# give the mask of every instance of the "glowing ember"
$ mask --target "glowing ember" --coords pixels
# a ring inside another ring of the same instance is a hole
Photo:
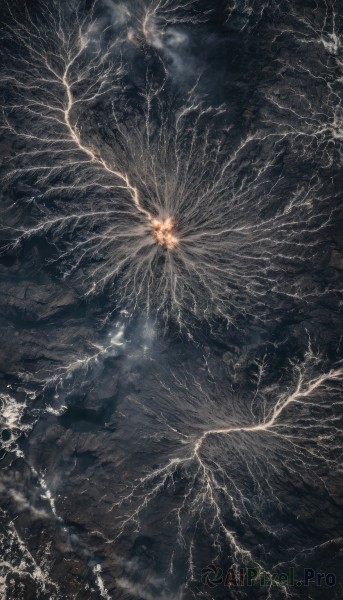
[[[170,250],[174,248],[178,243],[178,238],[174,235],[175,225],[175,220],[173,217],[169,217],[166,219],[153,219],[151,223],[153,228],[153,236],[158,243],[166,249]]]

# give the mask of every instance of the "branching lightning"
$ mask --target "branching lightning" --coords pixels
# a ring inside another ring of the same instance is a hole
[[[282,158],[288,144],[300,160],[319,156],[321,168],[342,162],[343,118],[343,42],[336,2],[326,2],[320,27],[287,3],[287,17],[297,25],[276,32],[272,44],[281,46],[285,38],[319,49],[314,60],[289,62],[279,55],[279,82],[294,80],[285,97],[276,84],[264,91],[269,103],[259,128],[246,123],[239,134],[225,106],[214,107],[199,98],[197,85],[178,93],[168,70],[168,35],[180,24],[196,25],[207,17],[197,11],[197,2],[168,0],[117,2],[97,0],[92,5],[54,0],[22,15],[7,6],[6,65],[0,80],[4,88],[3,127],[15,149],[6,168],[6,223],[1,228],[13,252],[47,239],[53,248],[50,263],[86,296],[101,294],[111,301],[111,313],[174,324],[191,334],[197,321],[211,323],[216,320],[244,328],[248,320],[266,323],[299,303],[310,302],[332,290],[312,276],[321,260],[321,239],[333,220],[332,193],[325,189],[318,173],[290,178]],[[102,431],[107,440],[117,442],[113,463],[117,468],[115,485],[104,493],[104,524],[114,523],[106,542],[119,554],[122,542],[142,532],[152,536],[163,520],[163,536],[174,541],[166,562],[164,580],[177,588],[185,564],[186,597],[196,596],[196,570],[207,551],[211,559],[226,556],[234,565],[251,564],[267,571],[273,558],[283,564],[297,556],[298,549],[290,548],[283,536],[284,483],[315,485],[328,494],[326,475],[339,469],[342,444],[340,424],[342,363],[331,366],[309,346],[302,361],[293,360],[276,383],[266,382],[268,355],[256,361],[255,390],[236,394],[212,378],[204,381],[189,373],[155,377],[158,384],[138,396],[127,394]],[[86,353],[73,349],[62,367],[47,376],[47,370],[36,375],[44,391],[56,390],[56,405],[46,408],[57,419],[66,408],[61,403],[82,379],[86,389],[99,364],[120,354],[127,341],[123,319],[118,324],[104,343],[89,341]],[[0,401],[10,435],[3,447],[20,459],[24,458],[17,439],[30,430],[23,417],[28,407],[3,394]],[[7,554],[25,554],[22,577],[30,576],[39,591],[56,596],[60,592],[44,570],[44,564],[27,553],[14,526]],[[270,1],[238,0],[227,3],[230,17],[242,19],[242,29],[248,29],[251,14],[262,20]],[[65,505],[50,492],[49,475],[32,468],[55,520]],[[296,83],[297,76],[319,86],[325,110]],[[92,571],[102,598],[110,598],[97,562]],[[141,593],[138,574],[133,583],[123,577],[116,582],[125,590]],[[148,338],[139,334],[139,360],[145,355],[154,329]],[[143,78],[135,73],[135,61],[144,57],[149,63]],[[17,568],[6,556],[1,565],[9,577]],[[75,485],[89,485],[89,476],[80,471]],[[270,539],[280,541],[280,546],[268,555]],[[323,544],[337,543],[323,533]],[[8,583],[0,579],[0,591]]]
[[[317,179],[295,188],[284,198],[283,178],[277,163],[281,152],[276,143],[288,134],[248,133],[239,143],[224,132],[217,137],[226,110],[204,106],[192,91],[182,104],[177,100],[175,110],[163,107],[163,95],[169,84],[166,78],[158,85],[149,80],[142,94],[143,108],[138,110],[124,104],[125,50],[129,42],[120,35],[115,25],[99,30],[95,9],[83,19],[78,13],[68,20],[60,7],[46,8],[37,18],[27,15],[28,29],[14,19],[9,31],[18,48],[18,54],[3,82],[12,86],[18,101],[5,107],[7,129],[25,144],[25,151],[13,158],[9,178],[26,181],[32,191],[30,198],[31,216],[26,226],[10,225],[15,244],[46,236],[57,246],[57,258],[65,275],[77,274],[87,295],[107,289],[113,293],[115,307],[122,307],[134,313],[159,315],[166,321],[171,315],[183,328],[194,317],[210,320],[218,315],[230,324],[241,314],[259,317],[282,296],[296,300],[315,295],[319,290],[303,290],[295,272],[301,263],[312,261],[316,254],[315,237],[330,221],[330,213],[315,201],[321,187]],[[285,270],[292,272],[286,287],[283,282]],[[17,201],[13,207],[17,216],[19,205]],[[163,8],[159,3],[154,14]]]
[[[290,2],[282,6],[289,14],[289,25],[276,33],[273,44],[284,49],[284,56],[278,58],[280,65],[280,85],[274,90],[266,90],[266,96],[274,109],[275,119],[269,118],[269,122],[283,128],[291,140],[299,156],[317,155],[320,159],[321,166],[325,168],[341,164],[343,159],[343,109],[342,100],[343,78],[343,25],[338,3],[334,0],[324,0],[320,10],[314,12],[298,9]],[[298,58],[290,60],[287,56],[287,45],[295,43],[298,49]],[[287,86],[287,98],[282,91]],[[316,95],[307,91],[316,89]]]
[[[240,30],[246,29],[252,17],[254,17],[254,27],[259,21],[259,19],[263,16],[265,9],[270,5],[270,0],[229,0],[227,8],[228,16],[228,22],[230,23],[232,19],[236,19],[237,24]]]
[[[176,555],[188,556],[188,585],[197,578],[193,568],[194,556],[204,551],[204,539],[212,549],[212,556],[229,557],[233,564],[254,564],[266,570],[265,557],[259,546],[253,546],[245,539],[244,530],[253,526],[256,536],[277,536],[282,540],[282,525],[276,530],[268,508],[272,506],[282,514],[284,503],[284,488],[279,484],[307,480],[310,472],[314,486],[325,485],[321,478],[327,470],[339,469],[342,446],[340,421],[343,369],[340,365],[319,374],[317,369],[321,362],[310,346],[302,362],[290,364],[293,382],[283,389],[278,385],[266,387],[262,385],[257,387],[258,402],[251,403],[248,398],[228,398],[214,385],[206,389],[192,377],[182,380],[175,376],[173,388],[162,386],[160,394],[144,406],[144,411],[154,423],[154,431],[159,439],[163,438],[163,447],[169,450],[170,456],[129,485],[129,492],[111,507],[114,514],[121,513],[118,538],[129,531],[144,531],[147,511],[158,511],[158,506],[163,504],[163,497],[173,493],[174,508],[165,527],[176,533],[178,548]],[[170,576],[174,572],[173,552],[169,569]],[[124,510],[127,517],[121,518]],[[286,595],[292,591],[284,589]]]

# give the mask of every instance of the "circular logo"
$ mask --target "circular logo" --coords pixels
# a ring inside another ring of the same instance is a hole
[[[202,584],[206,585],[211,588],[215,587],[223,583],[223,572],[221,568],[215,566],[212,564],[207,567],[202,569],[201,574],[201,580]]]

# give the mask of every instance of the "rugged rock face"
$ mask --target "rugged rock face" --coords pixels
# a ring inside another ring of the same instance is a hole
[[[342,598],[340,519],[343,490],[338,475],[342,445],[340,422],[342,401],[341,273],[342,269],[341,203],[343,147],[343,23],[340,2],[249,0],[202,2],[98,0],[92,7],[88,2],[25,2],[3,6],[5,29],[2,47],[3,171],[1,235],[0,352],[1,466],[0,595],[4,600],[139,599],[148,600],[310,598],[321,600]],[[256,569],[255,586],[225,581],[225,574],[231,567]],[[282,583],[278,576],[295,572]],[[311,582],[304,586],[305,569]]]

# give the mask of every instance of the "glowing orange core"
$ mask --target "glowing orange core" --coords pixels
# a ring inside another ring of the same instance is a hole
[[[166,219],[153,219],[151,223],[153,230],[153,236],[157,243],[159,243],[163,247],[168,250],[175,248],[179,241],[175,234],[175,220],[173,217],[169,217]]]

